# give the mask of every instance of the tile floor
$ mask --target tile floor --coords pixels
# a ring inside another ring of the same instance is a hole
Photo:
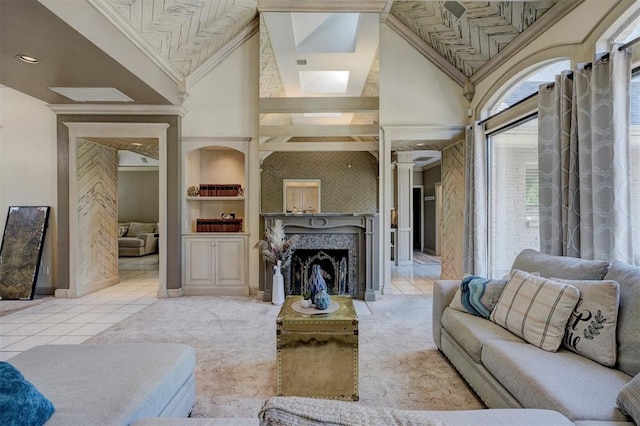
[[[425,264],[420,264],[414,261],[411,266],[396,266],[392,264],[391,271],[392,294],[403,294],[407,295],[416,294],[433,294],[433,284],[435,280],[439,279],[441,272],[441,263]]]
[[[0,361],[9,359],[21,352],[38,345],[47,344],[80,344],[117,323],[157,301],[158,275],[158,258],[156,254],[137,258],[120,258],[120,283],[77,299],[57,299],[49,296],[43,303],[0,317]]]
[[[158,275],[158,259],[156,254],[142,257],[120,258],[120,269],[121,283],[77,299],[57,299],[49,296],[43,303],[0,317],[0,361],[8,360],[19,353],[37,345],[48,344],[80,344],[157,301]],[[441,268],[440,264],[419,264],[414,262],[412,266],[391,266],[392,294],[433,294],[433,281],[439,278]]]

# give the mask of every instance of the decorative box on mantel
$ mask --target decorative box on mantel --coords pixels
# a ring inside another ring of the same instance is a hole
[[[370,213],[325,213],[305,214],[283,213],[262,213],[265,229],[271,227],[276,219],[281,219],[287,235],[296,234],[300,237],[294,254],[299,253],[317,258],[327,259],[328,273],[336,281],[334,286],[328,283],[331,294],[349,295],[354,298],[373,301],[380,290],[378,275],[378,215]],[[286,294],[300,294],[301,270],[292,265],[283,272]],[[266,262],[263,269],[264,301],[270,301],[272,295],[271,270]],[[338,275],[346,271],[346,283],[343,283],[343,292],[339,292]],[[339,265],[343,258],[347,265]]]

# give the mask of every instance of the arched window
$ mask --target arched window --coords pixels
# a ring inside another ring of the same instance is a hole
[[[490,110],[490,116],[506,109],[520,101],[537,92],[539,85],[554,81],[556,75],[561,73],[562,71],[570,69],[571,65],[570,60],[563,59],[546,65],[530,73],[523,78],[519,79],[494,105]]]

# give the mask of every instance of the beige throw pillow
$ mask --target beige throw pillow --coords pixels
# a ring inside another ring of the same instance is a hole
[[[605,281],[597,280],[565,280],[552,278],[556,281],[572,285],[580,291],[580,298],[568,322],[562,346],[570,350],[606,366],[614,366],[616,362],[617,346],[617,339],[616,339],[618,311],[620,296],[619,286],[617,282],[609,280]]]
[[[520,270],[513,270],[511,275],[490,317],[492,321],[541,349],[554,352],[558,349],[562,341],[568,319],[578,301],[580,295],[578,289],[570,285],[534,275]]]

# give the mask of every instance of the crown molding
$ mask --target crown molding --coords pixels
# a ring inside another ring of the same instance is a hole
[[[86,0],[120,31],[153,62],[176,84],[180,84],[183,80],[184,76],[172,66],[170,62],[163,56],[138,32],[132,27],[131,23],[124,18],[118,11],[105,0]]]
[[[187,91],[188,93],[188,88],[194,85],[201,79],[222,62],[239,47],[259,32],[260,26],[260,21],[257,16],[251,23],[229,41],[224,46],[187,76],[186,80],[187,84]]]
[[[528,28],[518,36],[497,54],[475,72],[470,78],[471,83],[476,85],[489,76],[494,73],[510,59],[520,52],[534,40],[586,0],[566,0],[555,4],[550,11],[544,14],[541,18],[537,20]]]
[[[397,18],[389,13],[386,19],[385,23],[420,53],[454,81],[463,88],[467,79],[463,73],[450,63],[416,34]]]
[[[258,7],[259,12],[359,12],[366,13],[368,12],[379,13],[383,11],[387,4],[387,0],[353,0],[349,1],[341,0],[307,0],[303,1],[297,0],[261,0]]]
[[[69,114],[70,115],[178,115],[183,118],[188,112],[184,107],[176,105],[117,105],[109,104],[105,105],[97,104],[49,104],[48,107],[55,113],[59,115]]]

